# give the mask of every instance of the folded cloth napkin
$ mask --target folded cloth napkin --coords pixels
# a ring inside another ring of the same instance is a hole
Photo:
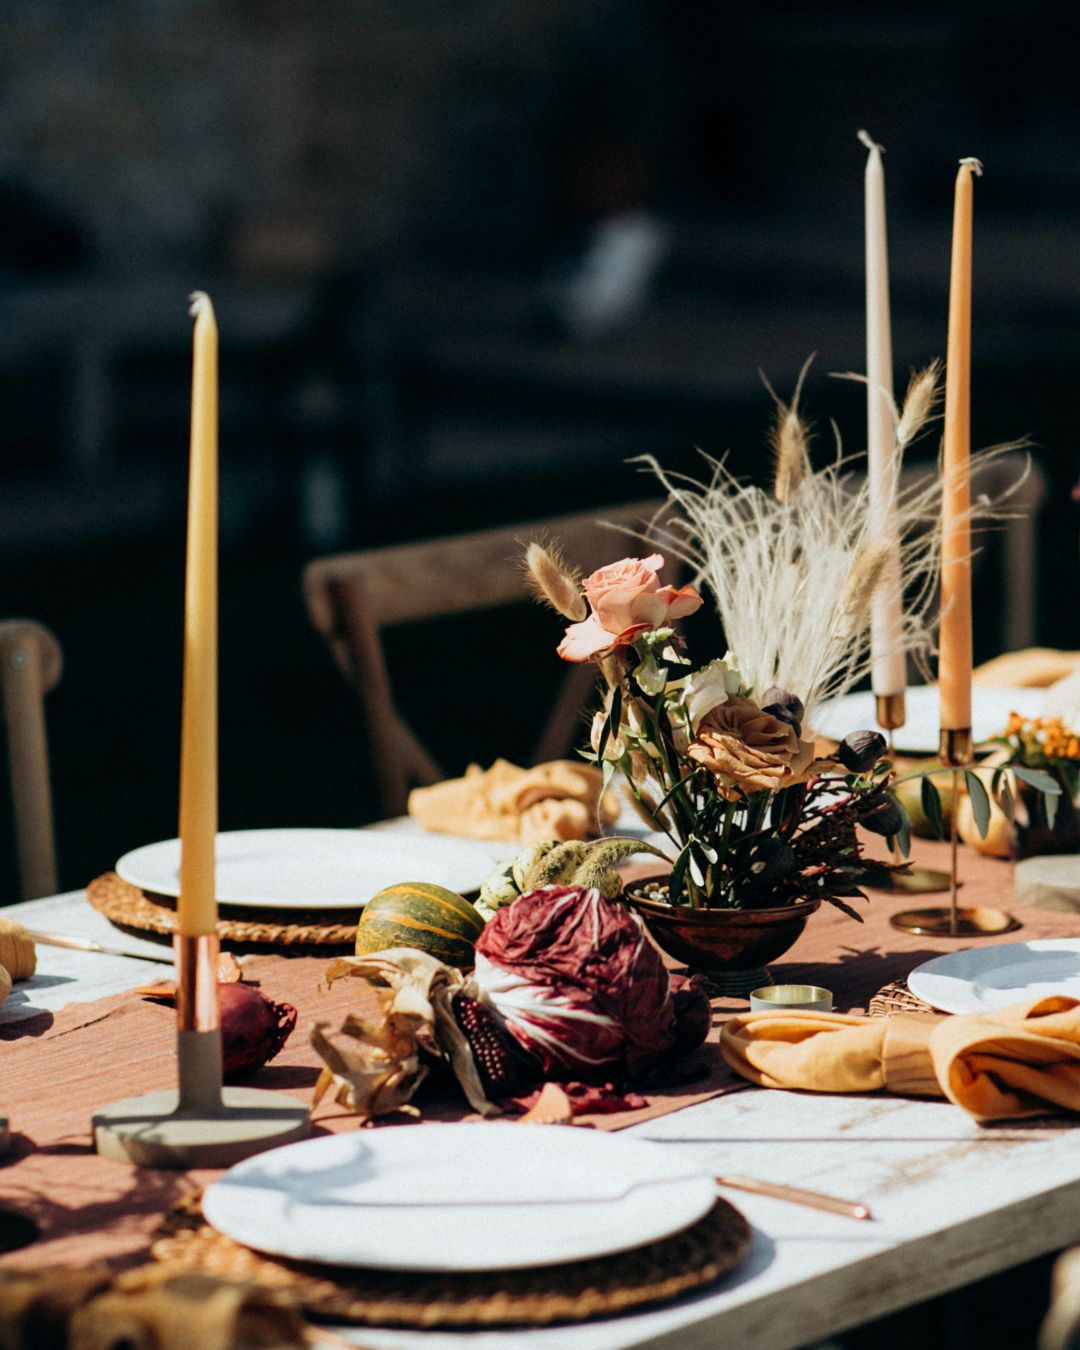
[[[604,793],[601,772],[589,764],[557,759],[526,770],[500,758],[487,770],[471,764],[464,777],[412,790],[408,802],[408,814],[426,830],[475,838],[527,842],[553,839],[561,841],[586,838],[615,822],[619,806],[612,792]]]
[[[79,1270],[57,1269],[30,1273],[0,1270],[0,1347],[4,1350],[37,1350],[46,1345],[69,1350],[112,1350],[121,1345],[130,1350],[236,1350],[280,1350],[306,1345],[304,1320],[284,1296],[249,1282],[226,1280],[196,1272],[177,1272],[167,1267],[149,1266],[112,1278],[106,1269]]]
[[[945,1097],[982,1122],[1065,1112],[1080,1113],[1080,1001],[1066,996],[1053,996],[985,1013],[963,1015],[899,1014],[884,1018],[807,1012],[751,1013],[733,1018],[722,1030],[721,1047],[726,1062],[741,1075],[762,1086],[836,1093],[867,1092],[884,1088],[897,1094]]]
[[[1002,654],[978,666],[973,670],[972,678],[974,685],[1044,688],[1054,685],[1074,672],[1080,664],[1080,652],[1037,647]]]

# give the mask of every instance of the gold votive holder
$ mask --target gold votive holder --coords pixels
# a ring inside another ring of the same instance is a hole
[[[779,984],[757,988],[750,993],[750,1006],[752,1011],[757,1012],[804,1010],[822,1012],[831,1011],[833,1004],[833,993],[824,987],[802,984]]]

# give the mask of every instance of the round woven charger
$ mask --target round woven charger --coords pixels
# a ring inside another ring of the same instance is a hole
[[[253,908],[219,905],[218,936],[222,941],[256,947],[291,948],[300,954],[310,950],[322,954],[329,948],[353,949],[357,923],[341,924],[341,911],[289,911],[289,922],[272,919]],[[124,881],[111,871],[89,883],[87,893],[90,904],[117,926],[143,936],[149,934],[171,939],[176,929],[176,903],[175,898],[148,893]]]
[[[894,1013],[930,1013],[934,1011],[928,1004],[911,993],[904,981],[894,981],[885,985],[873,996],[868,1006],[868,1011],[871,1016],[887,1016]]]
[[[153,1256],[163,1263],[225,1277],[251,1280],[289,1293],[308,1315],[319,1319],[369,1325],[432,1328],[544,1325],[619,1313],[667,1301],[714,1282],[740,1264],[750,1247],[751,1229],[740,1212],[720,1198],[705,1217],[681,1233],[624,1253],[563,1265],[510,1271],[440,1274],[330,1267],[263,1256],[215,1231],[199,1217],[175,1210],[166,1221],[167,1234],[153,1245]]]

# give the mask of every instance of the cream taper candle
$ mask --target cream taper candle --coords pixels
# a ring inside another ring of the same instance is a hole
[[[218,334],[212,302],[206,294],[198,291],[191,296],[190,314],[195,317],[184,621],[183,690],[180,789],[180,826],[181,852],[178,930],[184,936],[214,934],[217,917],[214,850],[217,825],[217,706]]]
[[[885,201],[882,149],[862,130],[858,138],[869,150],[865,171],[866,350],[869,519],[871,538],[887,542],[889,554],[871,601],[871,689],[880,698],[904,693],[906,685],[899,543],[896,518],[897,477],[896,416],[893,387],[892,350]]]
[[[961,160],[956,180],[952,244],[944,424],[942,565],[941,570],[941,621],[939,667],[942,731],[960,731],[971,728],[972,632],[970,496],[970,397],[973,177],[983,171],[979,160],[969,158]]]

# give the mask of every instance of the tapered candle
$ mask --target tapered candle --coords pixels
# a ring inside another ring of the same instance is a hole
[[[941,610],[939,673],[942,731],[961,731],[971,728],[972,624],[970,511],[970,390],[973,178],[983,170],[978,159],[962,159],[955,183],[944,421]]]
[[[897,477],[896,418],[893,388],[892,347],[884,179],[881,148],[862,130],[858,138],[869,150],[865,173],[866,352],[869,521],[871,538],[885,542],[889,550],[880,580],[871,598],[871,690],[881,700],[904,693],[906,686],[899,546],[896,518]]]
[[[206,293],[196,292],[191,298],[190,314],[194,317],[194,340],[184,625],[183,690],[180,790],[180,827],[181,851],[178,929],[185,937],[213,934],[216,924],[214,845],[217,825],[217,569],[218,489],[218,336],[213,306]]]

